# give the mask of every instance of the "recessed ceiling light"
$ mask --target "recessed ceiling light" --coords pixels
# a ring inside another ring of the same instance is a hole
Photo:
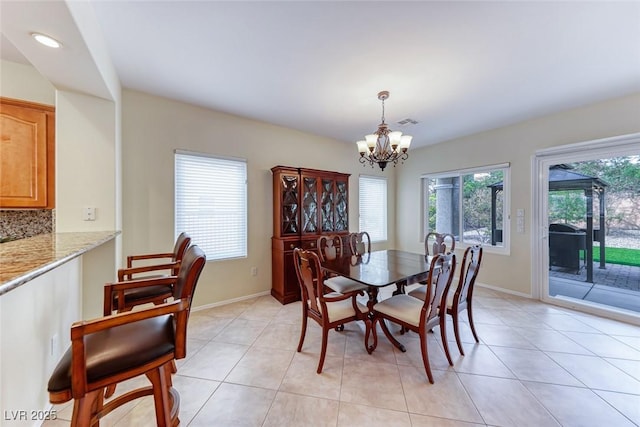
[[[37,41],[42,44],[46,46],[54,48],[58,48],[61,47],[61,43],[54,39],[49,36],[39,33],[31,33],[32,37]]]

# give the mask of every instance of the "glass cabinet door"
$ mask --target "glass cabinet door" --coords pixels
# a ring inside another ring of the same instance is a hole
[[[295,234],[299,233],[299,213],[298,190],[298,176],[290,175],[283,175],[281,179],[282,209],[281,222],[282,222],[281,229],[283,235],[290,234]]]
[[[311,177],[303,176],[302,183],[303,184],[302,191],[302,233],[317,233],[318,229],[318,205],[317,182],[317,178]]]
[[[322,207],[322,232],[330,232],[334,231],[334,220],[335,222],[334,213],[334,180],[330,179],[322,179],[322,201],[321,199]]]
[[[348,231],[348,186],[347,182],[343,181],[336,181],[335,206],[335,231]]]

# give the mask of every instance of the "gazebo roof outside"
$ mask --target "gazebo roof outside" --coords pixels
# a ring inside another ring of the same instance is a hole
[[[608,186],[604,181],[597,177],[590,176],[572,171],[570,166],[563,164],[559,164],[551,167],[549,171],[549,191],[560,190],[597,189],[601,191]]]
[[[602,190],[609,185],[599,178],[572,171],[572,167],[565,164],[559,164],[551,167],[549,171],[549,191],[564,190],[569,190],[592,189]],[[502,191],[503,186],[503,182],[501,181],[488,186]]]

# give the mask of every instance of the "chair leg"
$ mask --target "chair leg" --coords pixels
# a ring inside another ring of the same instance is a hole
[[[320,358],[317,370],[318,375],[322,372],[323,365],[325,360],[327,344],[328,340],[328,328],[325,326],[323,326],[322,338],[322,342]]]
[[[459,351],[462,356],[464,356],[464,350],[461,341],[459,330],[459,313],[457,309],[454,309],[451,313],[456,341]]]
[[[467,311],[469,323],[472,333],[476,342],[479,342],[479,339],[475,329],[473,320],[472,311],[472,305],[470,300],[469,299],[467,306]]]
[[[297,352],[301,352],[303,344],[305,337],[307,326],[307,313],[303,311],[301,333],[298,346],[297,348]]]
[[[440,323],[439,327],[440,327],[442,341],[445,353],[450,366],[453,366],[452,358],[451,358],[449,350],[447,337],[446,332],[446,315],[447,314],[443,313],[440,316]]]
[[[423,362],[428,379],[431,384],[434,384],[432,373],[430,367],[428,352],[427,343],[427,337],[425,333],[420,333],[420,344]]]
[[[153,385],[153,392],[157,427],[171,427],[172,425],[171,415],[172,409],[172,399],[170,396],[170,384],[167,379],[167,374],[166,370],[171,368],[166,364],[147,373],[147,376]]]
[[[406,350],[404,346],[392,335],[387,326],[384,319],[380,319],[380,324],[383,331],[388,340],[396,347],[402,351],[402,352],[406,352]],[[402,325],[399,327],[404,328]]]
[[[91,427],[95,413],[102,408],[102,396],[103,390],[95,390],[86,394],[81,398],[75,400],[73,410],[71,425],[73,427]]]

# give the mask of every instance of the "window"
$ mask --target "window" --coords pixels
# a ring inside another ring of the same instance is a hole
[[[363,176],[359,176],[359,230],[368,232],[373,242],[387,241],[387,178]]]
[[[192,238],[192,241],[204,250],[208,260],[217,260],[242,257],[247,257],[247,172],[245,160],[222,158],[176,150],[175,155],[175,227],[176,235],[185,230]]]
[[[508,228],[508,205],[507,198],[509,182],[509,164],[454,171],[440,174],[422,176],[425,194],[424,225],[426,235],[430,231],[453,234],[457,241],[470,245],[477,244],[496,247],[506,247]]]

